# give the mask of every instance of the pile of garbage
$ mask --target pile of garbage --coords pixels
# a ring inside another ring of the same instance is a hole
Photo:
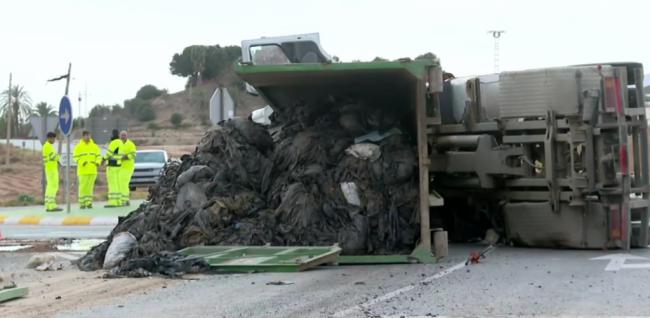
[[[389,254],[410,252],[418,239],[419,218],[417,214],[417,160],[415,143],[409,137],[409,131],[397,109],[373,107],[362,102],[346,100],[318,105],[303,103],[282,109],[274,109],[269,126],[252,121],[268,124],[270,118],[238,118],[225,121],[205,133],[193,154],[183,156],[180,163],[169,164],[157,184],[150,188],[149,200],[120,221],[105,242],[95,247],[78,262],[81,270],[93,270],[114,266],[111,272],[117,275],[134,273],[133,262],[154,264],[145,269],[155,272],[168,272],[169,268],[157,268],[155,260],[177,257],[167,252],[195,245],[330,245],[338,243],[345,254]],[[105,255],[114,236],[126,232],[133,238],[121,258],[106,267]]]

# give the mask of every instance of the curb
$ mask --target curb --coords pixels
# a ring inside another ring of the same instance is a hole
[[[0,225],[49,225],[54,226],[59,225],[63,226],[68,225],[89,225],[112,226],[117,225],[118,221],[118,216],[60,216],[12,216],[0,215]]]

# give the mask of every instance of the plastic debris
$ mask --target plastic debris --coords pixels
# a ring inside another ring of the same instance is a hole
[[[287,285],[291,285],[295,284],[293,282],[285,281],[270,281],[272,282],[267,282],[266,285],[274,285],[278,286]]]
[[[116,266],[125,258],[127,253],[134,247],[137,242],[135,237],[131,233],[127,232],[121,232],[116,235],[112,238],[111,242],[107,249],[103,264],[103,269],[108,269],[112,268]]]
[[[26,267],[27,268],[39,270],[46,270],[51,266],[53,265],[56,259],[56,256],[51,254],[36,254],[38,255],[34,255],[30,258]]]
[[[268,105],[264,107],[253,111],[252,110],[251,117],[252,121],[259,124],[266,125],[266,126],[271,125],[271,121],[270,117],[273,113],[273,108]]]
[[[369,143],[358,143],[360,144],[355,144],[348,147],[345,151],[348,154],[360,159],[366,160],[375,161],[381,156],[381,151],[379,146],[375,144]]]
[[[56,245],[56,249],[62,251],[88,251],[93,247],[105,241],[104,239],[74,239],[68,243]]]
[[[380,133],[380,132],[376,130],[362,136],[355,138],[354,142],[357,144],[362,143],[368,141],[374,142],[378,142],[384,139],[393,135],[400,134],[402,133],[400,129],[396,128],[393,128],[383,133]]]
[[[353,182],[342,182],[341,184],[340,182],[340,187],[346,200],[349,204],[357,206],[361,206],[361,200],[359,196],[358,189],[355,183]]]

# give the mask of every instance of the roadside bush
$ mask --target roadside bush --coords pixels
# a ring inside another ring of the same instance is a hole
[[[176,128],[178,128],[181,126],[182,122],[184,119],[183,115],[179,113],[173,113],[170,118],[170,121],[172,125]]]
[[[25,205],[29,205],[34,204],[36,200],[35,199],[34,197],[27,194],[20,194],[17,199],[18,201],[19,202]]]
[[[150,105],[146,104],[147,105],[144,105],[138,110],[136,114],[136,118],[142,122],[150,121],[155,119],[156,115],[154,111]]]
[[[160,90],[153,85],[146,85],[141,88],[140,88],[136,94],[136,98],[144,100],[148,100],[162,95],[166,93],[166,90]]]

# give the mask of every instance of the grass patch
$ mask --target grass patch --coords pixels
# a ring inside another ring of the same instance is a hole
[[[26,194],[20,194],[14,199],[6,201],[0,201],[0,206],[5,207],[19,207],[24,206],[43,205],[43,200],[39,198],[36,198],[30,195]]]

